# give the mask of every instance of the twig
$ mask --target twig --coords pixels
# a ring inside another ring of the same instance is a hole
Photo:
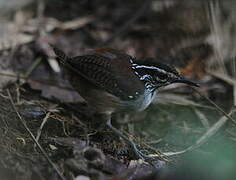
[[[41,57],[40,57],[36,59],[27,71],[24,76],[24,78],[26,78],[27,79],[33,71],[37,68],[40,63],[41,63],[42,59]]]
[[[167,162],[168,162],[170,161],[167,156],[164,156],[166,155],[157,149],[151,146],[147,143],[141,140],[140,143],[141,144],[142,144],[151,150],[155,153],[155,155],[151,154],[148,154],[148,156],[152,157],[156,157],[160,160]],[[130,140],[130,136],[132,141],[133,138],[134,139],[137,141],[137,138],[134,136],[125,131],[123,131]]]
[[[161,142],[162,141],[164,140],[161,138],[159,139],[146,142],[148,145],[151,144],[157,144]]]
[[[155,157],[157,157],[161,160],[165,161],[166,162],[170,162],[170,159],[167,157],[169,156],[167,156],[162,152],[159,150],[144,142],[141,143],[144,145],[155,153]],[[151,153],[150,156],[151,157],[152,157]]]
[[[192,87],[191,87],[194,91],[198,93],[200,96],[204,98],[214,106],[215,106],[217,110],[218,110],[225,115],[219,119],[212,127],[208,129],[206,133],[205,133],[197,140],[195,144],[189,147],[184,150],[177,152],[169,152],[163,153],[164,155],[168,157],[176,155],[179,155],[193,150],[197,148],[203,144],[217,132],[227,121],[229,119],[234,123],[236,124],[236,122],[231,116],[231,114],[234,112],[232,111],[228,114],[220,107],[207,97],[205,96],[200,92],[196,89]],[[159,155],[154,154],[152,155],[148,155],[154,157],[158,156],[159,158]]]
[[[207,132],[202,135],[195,143],[195,144],[181,151],[175,152],[169,152],[163,153],[164,155],[168,157],[176,155],[179,155],[193,150],[199,147],[205,143],[214,135],[215,135],[218,130],[225,124],[230,116],[233,112],[232,110],[227,116],[224,116],[219,119],[212,127],[207,130]]]
[[[233,86],[234,91],[233,89],[234,102],[234,105],[236,105],[236,81],[235,77],[230,77],[229,75],[221,73],[222,72],[216,72],[208,70],[207,73],[208,71],[208,75],[209,74],[224,81],[230,85]],[[231,66],[234,67],[236,66]],[[233,62],[235,62],[234,60]]]
[[[51,114],[51,112],[48,112],[45,117],[44,117],[39,129],[38,128],[36,139],[37,143],[38,142],[41,135],[42,130],[44,126]],[[36,147],[36,144],[33,145]]]
[[[21,95],[20,90],[20,86],[17,82],[16,85],[16,100],[17,104],[20,104],[20,97]]]
[[[204,127],[207,129],[210,127],[209,122],[209,121],[203,113],[197,109],[193,107],[193,109],[195,113],[198,117]]]
[[[9,90],[8,88],[7,91],[7,92],[10,99],[10,103],[11,101],[12,106],[16,113],[20,121],[24,127],[25,129],[29,134],[31,138],[37,146],[48,162],[52,167],[58,175],[59,176],[61,180],[66,180],[59,170],[58,169],[57,167],[52,161],[49,157],[46,152],[43,148],[38,142],[31,131],[30,130],[27,125],[24,119],[22,118],[15,105],[13,99]]]
[[[215,106],[217,110],[218,110],[225,116],[229,119],[235,124],[236,124],[236,120],[234,119],[230,116],[220,107],[210,99],[206,96],[204,95],[199,91],[195,88],[191,87],[195,92],[197,92],[200,96],[204,98],[210,103],[214,106]]]
[[[218,71],[212,71],[208,70],[207,72],[208,74],[217,78],[223,81],[224,81],[230,85],[234,86],[236,83],[236,79],[235,79],[232,77],[231,77],[228,75]]]

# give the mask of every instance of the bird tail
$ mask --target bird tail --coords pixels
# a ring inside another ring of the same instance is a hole
[[[53,50],[56,56],[60,63],[62,63],[64,66],[70,58],[61,50],[54,46],[55,45],[49,44]]]
[[[51,44],[49,44],[53,50],[56,56],[56,59],[63,65],[67,68],[78,74],[80,74],[76,68],[71,65],[70,60],[74,59],[69,57],[64,53],[64,52],[53,45]]]

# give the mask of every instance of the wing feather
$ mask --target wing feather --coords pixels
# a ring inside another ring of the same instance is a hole
[[[111,50],[112,51],[105,51],[101,50],[92,54],[80,56],[77,56],[73,58],[69,58],[60,50],[56,49],[56,55],[63,59],[63,64],[75,73],[83,77],[98,87],[114,95],[119,97],[124,100],[130,99],[131,98],[135,98],[144,91],[144,87],[142,83],[139,79],[134,73],[131,67],[131,57],[127,55],[121,54],[121,52],[115,53]]]

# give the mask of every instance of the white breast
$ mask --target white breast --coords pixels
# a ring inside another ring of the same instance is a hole
[[[154,90],[154,92],[149,90],[145,90],[144,95],[142,95],[139,99],[138,97],[136,104],[137,102],[137,109],[138,111],[142,111],[148,107],[153,100],[155,96],[156,92]]]
[[[125,103],[127,108],[135,111],[142,111],[148,107],[154,98],[156,93],[154,90],[154,92],[149,90],[150,89],[145,89],[144,94],[141,95],[136,99],[124,102]]]

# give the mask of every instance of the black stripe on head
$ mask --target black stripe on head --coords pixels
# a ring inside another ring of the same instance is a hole
[[[193,86],[199,86],[198,84],[180,75],[176,70],[176,69],[166,64],[159,62],[152,58],[148,58],[148,60],[136,61],[134,62],[132,67],[135,72],[135,73],[140,79],[144,81],[146,86],[150,86],[152,90],[154,90],[162,86],[166,86],[173,83],[184,83]]]
[[[158,69],[166,71],[168,73],[172,73],[177,76],[179,76],[179,74],[176,70],[175,68],[170,65],[165,64],[160,62],[157,60],[153,58],[144,58],[146,59],[142,60],[135,61],[133,65],[134,69],[135,69],[141,66],[149,67],[149,69],[152,69],[152,67],[158,68]]]
[[[181,75],[176,71],[176,69],[166,64],[160,63],[162,62],[158,62],[154,59],[152,58],[148,58],[150,59],[140,61],[136,61],[134,62],[132,67],[135,72],[135,73],[140,79],[141,80],[145,82],[145,85],[149,86],[154,90],[158,88],[158,87],[165,86],[179,79],[180,79]]]

